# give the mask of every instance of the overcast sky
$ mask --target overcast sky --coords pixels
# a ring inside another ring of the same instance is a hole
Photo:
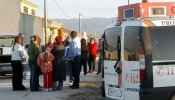
[[[109,18],[118,16],[117,15],[117,7],[121,5],[126,5],[128,1],[129,0],[47,0],[48,16],[50,19],[61,18],[67,19],[74,18],[78,18],[78,14],[80,13],[85,17],[83,18],[100,17],[104,17]],[[28,0],[38,5],[37,12],[35,13],[39,16],[43,17],[44,0]],[[130,3],[136,3],[142,1],[140,0],[130,0]],[[175,0],[148,0],[151,1],[163,1],[174,1],[175,3]]]

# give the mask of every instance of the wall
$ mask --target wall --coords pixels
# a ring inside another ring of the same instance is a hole
[[[20,16],[19,31],[19,33],[23,33],[24,35],[24,44],[29,44],[30,40],[30,36],[35,35],[39,35],[41,39],[41,44],[44,44],[45,39],[44,30],[44,25],[43,18],[35,17],[36,16],[31,16],[27,14],[21,13]]]
[[[18,33],[19,26],[18,25],[20,17],[20,0],[0,0],[0,34],[7,33]]]
[[[43,18],[35,17],[34,24],[34,34],[39,35],[39,36],[41,39],[41,44],[44,44],[45,42],[45,36],[44,32],[45,34],[44,29],[44,22]]]

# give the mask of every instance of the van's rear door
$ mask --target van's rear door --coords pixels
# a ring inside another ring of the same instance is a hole
[[[123,75],[123,81],[125,93],[125,100],[139,100],[140,83],[140,79],[139,70],[140,63],[137,61],[125,61],[121,64],[123,65],[122,68],[123,66],[122,70],[123,68],[122,74],[123,72],[122,77]]]
[[[156,87],[168,87],[175,86],[175,64],[171,65],[157,65],[153,66],[153,86]]]
[[[175,33],[174,35],[175,30],[175,26],[160,26],[158,27],[149,27],[148,30],[150,36],[151,48],[152,54],[152,58],[153,76],[153,87],[170,87],[175,86]]]

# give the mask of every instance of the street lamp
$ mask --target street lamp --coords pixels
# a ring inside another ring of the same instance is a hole
[[[81,14],[79,12],[79,30],[81,36]]]
[[[44,15],[45,27],[45,46],[47,43],[47,36],[48,38],[47,33],[47,11],[46,2],[47,4],[46,0],[44,0]]]
[[[85,17],[83,14],[79,13],[79,27],[80,37],[81,35],[81,16],[84,17]]]

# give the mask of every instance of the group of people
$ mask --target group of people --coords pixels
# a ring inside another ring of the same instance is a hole
[[[99,41],[99,47],[95,41],[95,38],[91,38],[89,43],[87,45],[87,40],[84,38],[80,39],[77,35],[77,32],[73,31],[72,31],[69,37],[68,35],[64,41],[63,40],[62,36],[57,36],[56,38],[52,36],[49,37],[49,41],[46,45],[42,46],[40,46],[40,41],[42,40],[38,37],[40,36],[35,35],[30,38],[30,43],[28,46],[27,53],[24,51],[21,45],[21,37],[19,36],[16,37],[13,45],[12,46],[12,57],[11,62],[13,70],[13,76],[12,80],[13,90],[24,90],[26,89],[22,82],[23,75],[22,70],[22,62],[27,56],[29,59],[29,65],[31,73],[30,80],[30,90],[33,91],[40,91],[41,87],[39,83],[39,77],[42,73],[43,77],[44,84],[43,89],[43,91],[51,91],[62,90],[63,88],[63,83],[66,79],[66,78],[67,71],[70,77],[70,88],[73,89],[79,89],[81,67],[83,66],[84,74],[85,76],[88,72],[90,73],[94,71],[95,69],[95,62],[97,53],[97,49],[101,52],[102,50],[100,40]],[[99,65],[97,74],[99,74],[101,71],[102,62],[100,62],[101,57],[100,59],[99,57]],[[87,71],[87,62],[89,66],[89,71]]]

